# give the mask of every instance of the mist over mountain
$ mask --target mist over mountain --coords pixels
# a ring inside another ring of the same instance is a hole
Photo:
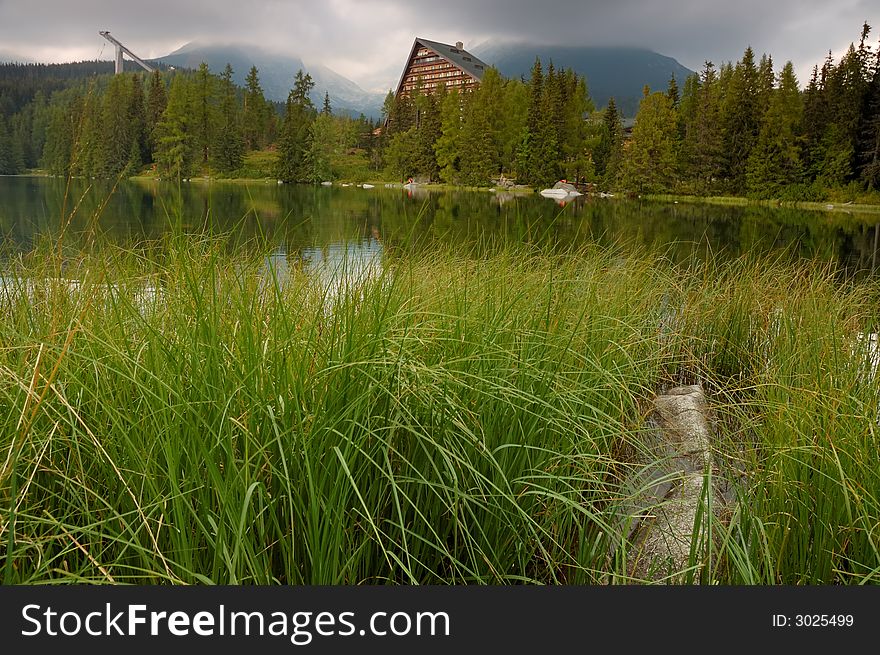
[[[686,77],[694,73],[674,59],[646,49],[626,47],[550,46],[522,43],[505,43],[489,41],[472,48],[471,52],[488,64],[496,66],[503,76],[528,78],[536,57],[540,57],[544,70],[551,60],[556,68],[570,68],[585,76],[590,94],[597,108],[604,107],[612,95],[623,116],[635,117],[644,85],[649,85],[652,90],[665,90],[673,73],[681,88]]]
[[[16,54],[10,51],[4,49],[0,49],[0,63],[32,63],[33,60]]]
[[[195,69],[203,62],[207,63],[212,73],[221,74],[228,62],[233,67],[233,79],[236,84],[244,86],[246,77],[252,65],[257,67],[262,88],[267,99],[282,102],[286,100],[293,85],[296,72],[300,69],[310,74],[315,84],[311,96],[312,100],[319,109],[323,103],[325,92],[329,94],[333,110],[347,112],[356,115],[360,113],[375,119],[380,117],[383,98],[382,94],[367,92],[355,83],[329,68],[320,64],[309,64],[296,56],[275,54],[254,46],[230,45],[204,45],[196,43],[190,43],[175,51],[155,60],[177,67]]]

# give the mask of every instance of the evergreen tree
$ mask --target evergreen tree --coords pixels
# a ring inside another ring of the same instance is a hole
[[[536,60],[530,81],[530,102],[527,120],[527,130],[523,148],[527,152],[525,178],[526,182],[536,186],[550,184],[559,179],[560,150],[558,137],[559,131],[557,116],[559,112],[559,91],[555,71],[551,61],[546,78],[543,74],[540,60]]]
[[[271,118],[271,109],[266,100],[260,84],[257,66],[252,66],[246,78],[244,96],[244,104],[242,118],[242,128],[245,145],[248,150],[257,150],[266,146],[269,141],[269,122]]]
[[[764,197],[773,197],[783,191],[789,185],[798,183],[802,176],[802,169],[798,139],[798,132],[803,113],[803,104],[798,85],[791,62],[788,62],[780,74],[778,87],[771,97],[769,106],[764,118],[758,140],[750,155],[747,167],[748,188],[751,193]]]
[[[679,89],[674,73],[673,73],[669,81],[667,91],[667,95],[673,107],[677,107],[679,103],[680,99]]]
[[[701,74],[700,84],[696,96],[696,106],[691,120],[687,122],[685,129],[685,137],[683,145],[683,158],[688,178],[697,182],[697,190],[706,191],[721,174],[724,166],[722,135],[720,127],[721,105],[721,87],[712,62],[707,61]]]
[[[485,185],[498,173],[497,154],[491,133],[488,106],[485,95],[474,92],[473,96],[466,102],[460,142],[460,173],[462,182],[469,185]]]
[[[229,173],[241,167],[244,149],[245,145],[240,126],[238,103],[235,86],[232,80],[233,72],[232,66],[228,62],[221,77],[220,83],[219,128],[216,133],[216,143],[214,149],[216,166],[219,171]]]
[[[733,70],[724,97],[721,115],[723,142],[723,150],[726,155],[726,173],[732,184],[735,191],[745,189],[745,173],[746,163],[757,138],[760,124],[759,111],[760,106],[759,95],[759,79],[752,49],[748,47],[745,51],[743,57]]]
[[[561,166],[566,178],[577,182],[594,177],[594,168],[587,146],[589,127],[586,119],[595,109],[587,89],[586,80],[570,69],[563,71],[564,103],[562,109],[562,125],[560,146]]]
[[[307,147],[304,157],[305,179],[313,183],[317,183],[333,179],[332,168],[332,156],[337,153],[338,137],[334,121],[330,114],[322,111],[310,125]]]
[[[417,174],[415,154],[418,149],[418,136],[415,127],[410,129],[393,133],[387,143],[384,154],[387,173],[391,176],[398,179],[406,179]]]
[[[0,175],[6,175],[17,174],[20,170],[12,152],[12,143],[11,134],[1,111],[0,114]]]
[[[131,156],[131,149],[132,141],[128,114],[129,96],[129,80],[127,75],[115,75],[111,79],[102,100],[102,110],[100,122],[99,147],[102,153],[100,166],[96,167],[91,174],[98,174],[111,177],[115,177],[121,174],[125,169]]]
[[[25,166],[32,168],[39,166],[44,149],[50,117],[50,107],[42,90],[38,90],[31,104],[30,138],[26,153]]]
[[[54,101],[49,107],[45,143],[41,157],[41,165],[54,175],[67,175],[71,173],[71,166],[73,158],[78,124],[82,108],[82,97],[75,91],[70,94],[56,94]]]
[[[194,114],[191,126],[193,139],[198,153],[201,165],[208,165],[212,158],[212,146],[215,140],[214,133],[217,124],[215,102],[215,78],[210,73],[207,63],[202,62],[197,71],[191,89],[192,95],[192,106]]]
[[[190,86],[185,77],[177,74],[173,79],[169,92],[166,108],[156,129],[158,140],[155,156],[156,162],[162,175],[178,179],[185,178],[191,174],[195,164],[201,157],[202,153],[192,134],[191,127],[197,118],[192,109],[192,104]]]
[[[493,115],[493,120],[497,120],[497,145],[502,171],[509,177],[514,176],[517,169],[517,153],[522,137],[523,130],[526,124],[528,109],[528,88],[522,81],[518,80],[505,80],[502,85],[502,97],[497,109]],[[487,69],[487,75],[496,68]]]
[[[536,134],[542,112],[542,104],[544,100],[544,76],[540,59],[536,58],[532,68],[529,80],[529,107],[527,117],[527,128],[531,134]]]
[[[454,89],[445,93],[440,106],[440,135],[434,145],[435,155],[440,177],[444,182],[453,183],[458,180],[460,171],[461,129],[462,120],[461,109],[461,99],[458,90]]]
[[[872,80],[866,92],[860,122],[858,156],[858,172],[861,180],[865,182],[869,189],[880,189],[880,64],[874,70]],[[880,62],[880,51],[878,51],[878,62]]]
[[[136,174],[144,163],[148,163],[151,159],[150,145],[147,130],[146,107],[142,76],[138,74],[132,74],[128,105],[126,113],[129,124],[130,154],[127,168],[130,174]]]
[[[599,141],[593,154],[595,172],[598,177],[605,180],[606,185],[613,182],[616,178],[619,168],[623,138],[623,130],[619,114],[617,110],[615,100],[611,97],[606,108],[603,113],[602,124]]]
[[[763,120],[763,117],[769,107],[774,88],[775,76],[772,59],[771,55],[763,54],[758,67],[758,89],[757,94],[756,117],[760,124]]]
[[[425,95],[421,94],[415,100],[417,114],[416,135],[416,150],[413,163],[417,173],[429,179],[436,179],[439,171],[433,146],[441,134],[441,120],[437,97],[433,95]]]
[[[151,75],[146,97],[146,114],[145,118],[146,124],[145,128],[150,156],[146,161],[155,161],[155,153],[158,148],[158,135],[156,131],[167,105],[167,96],[165,84],[159,71],[155,70]]]
[[[93,84],[85,96],[82,106],[82,112],[79,117],[74,140],[74,150],[71,163],[71,172],[75,175],[90,177],[96,177],[104,174],[104,149],[103,145],[102,104],[101,99]]]
[[[329,92],[325,91],[325,94],[323,103],[322,112],[321,113],[328,116],[332,114],[331,103],[330,104]]]
[[[686,126],[693,120],[696,114],[701,86],[701,77],[700,73],[694,73],[686,78],[679,102],[678,103],[680,136],[683,138],[686,130]]]
[[[822,148],[823,138],[828,121],[828,105],[823,83],[820,83],[818,66],[814,66],[809,84],[803,93],[804,111],[802,125],[802,152],[801,157],[806,174],[811,179],[818,177],[824,156]]]
[[[384,99],[382,109],[382,117],[383,123],[388,123],[391,121],[394,110],[396,97],[393,91],[390,88]]]
[[[656,193],[670,190],[675,182],[678,142],[676,114],[668,95],[659,92],[646,95],[641,102],[634,126],[632,136],[625,149],[622,176],[622,182],[625,188],[640,193]]]
[[[311,124],[315,117],[315,110],[309,95],[314,85],[310,75],[304,73],[300,70],[296,75],[293,88],[288,95],[283,122],[280,129],[278,177],[286,182],[307,179],[308,175],[305,164],[305,156]]]
[[[8,135],[12,166],[17,172],[22,172],[28,165],[28,153],[30,146],[31,131],[30,128],[31,106],[27,105],[24,109],[12,116],[8,124]]]
[[[859,136],[859,128],[865,93],[867,89],[868,72],[864,67],[864,58],[851,43],[849,49],[836,67],[826,62],[827,71],[824,88],[824,93],[828,109],[826,125],[820,146],[822,157],[817,166],[817,177],[823,183],[830,186],[842,184],[854,177],[856,164],[855,157],[857,143]]]

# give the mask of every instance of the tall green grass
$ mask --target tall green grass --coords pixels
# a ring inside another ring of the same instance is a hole
[[[108,245],[70,255],[60,269],[54,248],[38,249],[9,263],[0,304],[0,489],[3,582],[234,583],[590,583],[631,581],[616,549],[626,528],[616,510],[626,503],[624,480],[637,464],[650,397],[665,385],[700,380],[717,400],[721,472],[736,482],[741,501],[713,529],[714,565],[704,582],[873,582],[880,566],[876,529],[880,508],[880,476],[876,462],[877,391],[864,356],[851,352],[854,335],[875,326],[876,287],[870,283],[846,286],[827,271],[775,263],[739,262],[678,269],[651,255],[588,249],[566,254],[507,249],[492,253],[387,253],[380,273],[330,286],[301,266],[275,271],[260,248],[230,248],[221,240],[189,236],[128,249]]]

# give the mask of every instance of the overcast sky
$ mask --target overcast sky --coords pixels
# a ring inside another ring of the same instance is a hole
[[[143,2],[96,0],[0,0],[0,59],[14,54],[36,61],[65,61],[113,57],[113,49],[96,32],[105,28],[142,58],[162,56],[190,41],[251,43],[327,65],[369,90],[385,90],[395,83],[415,35],[449,43],[461,40],[470,48],[488,39],[515,40],[564,45],[639,45],[675,58],[690,69],[699,69],[706,58],[717,63],[738,59],[746,45],[771,54],[778,66],[792,59],[803,83],[813,64],[821,61],[828,49],[841,54],[851,41],[856,41],[865,19],[875,28],[869,41],[876,50],[880,28],[880,0],[615,0],[609,3],[592,0],[241,0],[147,0]]]

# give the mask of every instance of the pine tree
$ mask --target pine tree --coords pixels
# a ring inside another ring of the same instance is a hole
[[[492,117],[498,121],[497,126],[498,133],[497,142],[502,171],[509,177],[514,176],[517,169],[517,155],[523,132],[527,120],[528,106],[528,87],[520,80],[505,80],[502,85],[502,97],[496,113]],[[487,69],[486,76],[495,69]]]
[[[828,122],[828,105],[824,88],[820,82],[818,66],[814,66],[809,84],[803,93],[804,111],[802,126],[801,157],[806,175],[811,179],[815,179],[819,174],[824,154],[822,147],[824,133]]]
[[[299,70],[296,75],[293,88],[288,95],[283,122],[280,128],[278,178],[287,181],[303,180],[308,177],[305,165],[305,156],[310,126],[315,117],[315,110],[309,95],[314,85],[311,76]]]
[[[444,94],[440,108],[440,135],[434,145],[435,155],[440,177],[444,182],[453,183],[457,181],[460,173],[460,151],[462,118],[461,111],[461,99],[458,90],[454,89]]]
[[[562,76],[564,91],[564,104],[562,110],[562,126],[560,146],[561,165],[566,178],[578,182],[593,177],[594,169],[591,157],[587,147],[589,127],[586,120],[595,108],[587,90],[586,80],[570,69],[566,69]]]
[[[674,72],[669,81],[667,91],[667,96],[674,107],[678,106],[680,99],[679,89]]]
[[[325,91],[325,93],[322,110],[321,114],[328,115],[332,115],[331,103],[330,102],[329,92]]]
[[[731,182],[733,191],[742,191],[745,187],[745,174],[746,162],[757,139],[760,123],[759,79],[752,49],[748,47],[745,51],[743,57],[733,70],[724,97],[721,115],[723,142],[723,150],[727,156],[726,165],[726,174]]]
[[[764,117],[758,140],[750,155],[747,167],[747,179],[749,192],[762,197],[775,197],[788,186],[800,182],[802,175],[802,168],[798,138],[798,133],[803,113],[803,104],[798,85],[791,62],[787,62],[779,77],[778,87],[772,94],[767,112]]]
[[[155,157],[161,174],[177,179],[186,178],[191,174],[195,163],[200,159],[202,152],[196,143],[191,130],[192,124],[195,120],[192,105],[190,86],[185,77],[178,75],[173,78],[168,97],[166,108],[155,131],[158,139]]]
[[[466,101],[462,125],[460,147],[460,173],[462,182],[471,185],[485,185],[498,172],[497,155],[491,133],[488,106],[485,100],[485,95],[481,96],[478,90]]]
[[[878,52],[878,64],[875,68],[872,80],[865,95],[860,122],[858,150],[858,172],[861,180],[865,182],[869,189],[880,189],[880,52]]]
[[[531,134],[536,134],[538,130],[538,125],[542,112],[542,105],[544,97],[544,79],[542,67],[540,59],[536,58],[535,62],[532,68],[529,80],[529,107],[527,117],[527,128]]]
[[[761,124],[764,115],[769,107],[774,88],[775,78],[772,57],[766,54],[763,54],[758,67],[758,82],[756,114],[757,119]]]
[[[336,132],[336,126],[330,114],[322,111],[310,125],[306,151],[304,155],[304,166],[305,172],[304,179],[313,183],[317,183],[333,179],[332,168],[332,156],[337,153],[338,136]]]
[[[656,193],[670,190],[676,179],[676,168],[678,143],[676,114],[668,95],[659,92],[646,95],[642,101],[634,124],[632,136],[625,149],[622,176],[622,183],[627,189],[640,193]]]
[[[12,167],[17,172],[22,172],[28,165],[28,153],[30,146],[30,105],[28,105],[16,114],[12,116],[8,124],[9,142],[11,157]]]
[[[158,148],[158,135],[156,131],[167,105],[167,95],[164,81],[161,74],[157,69],[151,75],[146,97],[146,130],[149,153],[148,161],[155,161],[155,153]]]
[[[706,191],[721,174],[724,166],[722,135],[720,126],[721,106],[721,87],[712,62],[706,61],[701,76],[700,84],[696,96],[696,104],[693,116],[686,124],[682,158],[685,163],[687,178],[697,182],[697,190]]]
[[[257,66],[252,66],[246,78],[244,96],[244,104],[242,118],[242,130],[247,150],[257,150],[266,146],[268,142],[269,123],[271,110],[266,100],[260,84]]]
[[[828,109],[828,121],[825,128],[820,146],[822,157],[817,166],[817,178],[824,184],[831,186],[842,184],[855,177],[856,159],[856,148],[859,135],[859,126],[869,74],[865,68],[864,55],[861,55],[851,43],[849,49],[837,66],[826,65],[827,71],[824,88],[824,93]]]
[[[147,123],[145,97],[142,78],[140,74],[132,74],[128,105],[126,113],[129,124],[130,154],[127,169],[130,175],[137,173],[143,164],[148,163],[151,158],[150,146],[147,129]]]
[[[40,161],[41,165],[54,175],[67,175],[71,173],[71,165],[73,159],[77,128],[82,109],[83,99],[75,89],[71,95],[61,94],[56,95],[55,100],[49,107],[45,142]]]
[[[530,102],[528,116],[526,141],[523,146],[528,155],[526,162],[526,182],[536,186],[550,184],[559,179],[560,154],[558,137],[559,131],[557,115],[559,111],[559,91],[555,71],[551,61],[549,65],[547,77],[543,75],[540,60],[536,59],[530,82]]]
[[[19,171],[13,156],[11,135],[2,112],[0,112],[0,175],[9,175],[18,173]]]
[[[25,164],[28,167],[34,168],[40,165],[42,154],[44,150],[48,126],[51,115],[49,105],[42,90],[38,90],[32,103],[32,114],[29,149],[27,155]]]
[[[228,62],[220,79],[220,90],[219,121],[214,150],[217,169],[222,172],[231,172],[241,167],[244,149],[245,145],[240,126],[238,103],[235,86],[232,80],[233,72],[232,66]]]
[[[193,139],[198,152],[201,165],[208,165],[212,159],[212,146],[215,140],[214,135],[217,123],[215,101],[215,78],[210,73],[207,63],[202,62],[197,71],[192,86],[192,106],[194,114],[191,126]]]
[[[435,143],[441,134],[441,120],[437,97],[433,95],[420,95],[415,100],[418,118],[416,129],[416,151],[414,155],[414,161],[415,171],[420,175],[430,179],[436,179],[439,173],[434,147]]]
[[[602,124],[599,141],[593,153],[593,157],[596,175],[602,178],[608,173],[609,165],[615,153],[619,153],[622,146],[622,138],[623,132],[620,117],[617,110],[615,100],[611,97],[606,108],[603,113]],[[616,176],[617,170],[609,172],[612,181]],[[619,161],[619,154],[615,159]]]
[[[71,172],[75,175],[90,177],[96,177],[104,174],[104,165],[102,111],[102,105],[101,98],[93,85],[85,96],[82,106],[82,112],[78,119],[77,128],[74,139],[74,148],[71,164]]]
[[[98,136],[101,155],[101,164],[95,169],[99,174],[110,177],[116,177],[124,171],[131,155],[130,151],[132,143],[128,113],[130,89],[128,75],[116,75],[111,78],[102,100],[102,111]]]

